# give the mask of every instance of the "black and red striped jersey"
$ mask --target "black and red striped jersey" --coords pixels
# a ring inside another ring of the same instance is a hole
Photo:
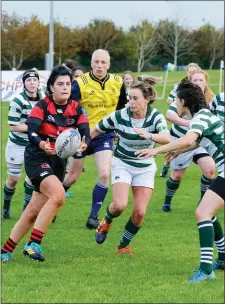
[[[56,140],[60,133],[67,129],[72,128],[78,128],[78,130],[81,134],[81,136],[85,135],[86,137],[90,137],[89,130],[89,124],[87,116],[84,109],[80,106],[78,102],[74,100],[68,100],[67,105],[59,105],[54,102],[54,100],[49,97],[45,97],[45,98],[39,101],[31,111],[29,116],[26,121],[29,131],[29,126],[35,126],[35,131],[40,139],[46,141],[47,137],[53,147]],[[32,139],[29,138],[32,144]]]

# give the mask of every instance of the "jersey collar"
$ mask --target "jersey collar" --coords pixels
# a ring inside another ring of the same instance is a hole
[[[110,76],[107,72],[107,75],[102,79],[101,80],[94,76],[93,71],[92,71],[88,73],[90,74],[89,75],[91,79],[97,82],[101,85],[102,89],[104,89],[106,81],[109,79]]]
[[[152,111],[152,108],[149,104],[147,111],[144,121],[143,126],[144,127],[147,120],[149,116]],[[129,118],[129,120],[132,127],[131,117],[132,119],[132,113],[129,106],[128,108],[127,106],[127,111]]]
[[[25,88],[24,90],[23,90],[24,96],[24,98],[28,101],[35,101],[36,102],[40,100],[41,98],[41,94],[40,94],[38,90],[37,92],[37,98],[36,96],[37,100],[35,100],[31,97],[28,96]]]

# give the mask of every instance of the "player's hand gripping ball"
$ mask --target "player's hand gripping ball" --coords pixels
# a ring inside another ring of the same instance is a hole
[[[81,137],[79,132],[75,129],[73,129],[72,128],[64,131],[60,134],[56,140],[55,146],[56,152],[56,153],[60,158],[65,159],[66,159],[75,154],[79,148],[81,144]]]

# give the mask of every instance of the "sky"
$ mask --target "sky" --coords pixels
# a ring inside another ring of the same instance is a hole
[[[111,19],[117,26],[121,26],[124,30],[128,30],[130,26],[135,25],[141,20],[146,18],[150,21],[156,23],[162,19],[171,19],[178,18],[181,24],[193,29],[201,26],[205,23],[209,23],[218,28],[224,27],[224,1],[118,1],[120,2],[112,1],[54,1],[54,18],[64,24],[71,27],[84,26],[88,24],[92,19],[97,18]],[[2,11],[5,11],[11,14],[15,12],[19,15],[29,19],[32,14],[37,15],[45,24],[49,23],[50,1],[2,1]]]

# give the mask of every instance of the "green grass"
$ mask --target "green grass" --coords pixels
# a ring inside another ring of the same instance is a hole
[[[185,73],[185,71],[177,71],[175,72],[170,72],[168,73],[167,86],[167,91],[165,92],[169,93],[171,89],[171,86],[175,85],[173,84],[175,83],[179,83],[180,80],[186,76]],[[218,92],[219,88],[219,77],[220,71],[218,70],[207,70],[209,71],[205,71],[209,74],[209,85],[215,94]],[[149,71],[151,72],[133,73],[136,75],[134,76],[143,75],[152,75],[162,77],[164,80],[165,76],[165,71],[161,71],[153,72]],[[222,83],[222,90],[224,90],[224,80]],[[223,80],[224,78],[224,70],[223,72]],[[159,90],[159,95],[161,95],[160,92]],[[122,74],[123,73],[119,74],[122,75]]]
[[[135,252],[135,256],[119,256],[115,255],[115,249],[120,239],[125,224],[129,218],[132,206],[132,196],[130,199],[128,208],[120,217],[115,220],[106,242],[102,245],[96,245],[93,231],[85,229],[85,222],[90,209],[92,189],[96,181],[96,171],[92,157],[88,157],[85,162],[86,173],[82,173],[77,185],[72,187],[73,198],[67,200],[55,223],[51,225],[43,241],[43,247],[46,259],[44,263],[32,262],[21,254],[24,245],[28,238],[28,234],[21,242],[13,255],[14,261],[10,264],[2,265],[2,303],[224,303],[224,273],[217,271],[217,280],[213,282],[205,282],[194,285],[185,282],[199,263],[199,254],[198,233],[194,213],[199,197],[201,171],[194,163],[187,171],[180,187],[173,201],[173,212],[167,215],[161,211],[164,194],[165,179],[158,177],[163,163],[163,157],[157,157],[158,172],[156,176],[155,189],[146,216],[143,226],[132,242],[132,248]],[[11,210],[12,220],[2,222],[2,243],[5,241],[21,213],[23,202],[23,174],[14,197]],[[2,153],[2,178],[4,183],[6,176],[6,168],[4,158],[5,146],[8,134],[7,119],[8,103],[3,103],[2,108],[2,124],[3,128],[1,149]],[[182,72],[168,74],[170,82],[178,82],[183,76]],[[154,104],[162,113],[166,112],[167,106],[165,101],[160,100]],[[110,189],[101,212],[100,218],[104,215],[105,209],[111,199],[111,191]],[[217,84],[219,71],[212,71],[211,79]],[[223,212],[219,212],[218,216],[222,223],[224,219]],[[218,92],[218,85],[212,87],[214,92]],[[166,97],[172,87],[167,86]],[[158,87],[159,96],[162,88]]]

